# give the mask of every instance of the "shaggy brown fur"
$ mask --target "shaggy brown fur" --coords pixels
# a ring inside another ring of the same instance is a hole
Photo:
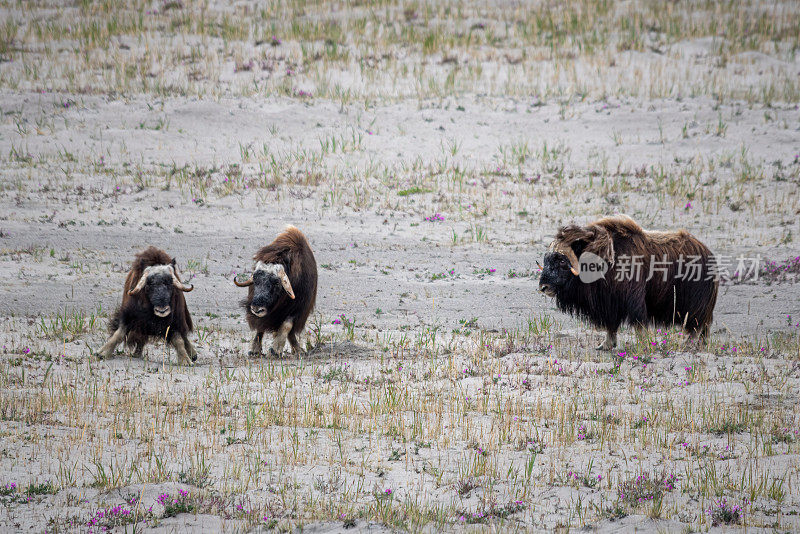
[[[706,338],[712,319],[718,291],[718,282],[713,269],[714,257],[710,250],[696,238],[684,230],[669,232],[645,231],[628,216],[619,215],[600,219],[586,226],[571,225],[563,227],[557,233],[550,252],[545,256],[545,264],[540,281],[540,289],[555,297],[559,308],[569,313],[579,315],[607,331],[607,339],[601,348],[610,349],[616,344],[616,333],[622,322],[642,327],[649,324],[682,326],[694,337]],[[591,252],[603,258],[610,266],[603,279],[590,283],[584,283],[568,269],[578,269],[577,260],[584,252]],[[641,256],[640,278],[618,280],[619,258]],[[679,259],[686,261],[693,257],[699,258],[699,276],[697,280],[680,278]],[[668,263],[664,265],[666,276],[658,269],[648,281],[652,258],[660,262],[664,257]]]
[[[259,250],[252,258],[257,262],[282,265],[290,281],[295,296],[292,300],[285,291],[281,290],[278,299],[265,316],[259,318],[251,310],[256,286],[250,285],[247,298],[240,302],[246,311],[246,317],[249,327],[256,332],[252,353],[258,356],[261,352],[261,342],[265,331],[275,333],[276,341],[272,352],[279,353],[283,347],[282,339],[288,339],[294,353],[302,352],[297,338],[303,331],[308,318],[314,307],[317,293],[317,267],[314,255],[306,238],[300,230],[291,225],[272,242]]]
[[[100,350],[100,355],[109,357],[118,343],[124,341],[126,345],[133,346],[136,355],[141,355],[144,345],[150,340],[165,339],[176,347],[181,363],[187,363],[185,356],[192,361],[196,360],[196,351],[189,341],[187,336],[193,329],[193,324],[183,293],[180,289],[173,287],[169,301],[171,312],[167,317],[160,317],[154,314],[152,305],[148,298],[147,291],[140,291],[133,295],[129,293],[138,284],[143,272],[148,267],[162,265],[172,265],[178,277],[175,260],[162,250],[151,246],[135,256],[125,281],[121,307],[116,310],[109,323],[109,332],[112,336],[108,343]]]

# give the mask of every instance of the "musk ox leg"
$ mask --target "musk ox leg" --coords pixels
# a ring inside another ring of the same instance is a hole
[[[699,339],[701,343],[707,344],[709,335],[710,328],[708,324],[705,324],[700,330],[699,335]]]
[[[305,352],[301,347],[298,341],[297,336],[295,332],[290,332],[288,335],[288,340],[291,347],[293,353],[297,356],[302,356]]]
[[[603,343],[597,347],[597,350],[608,351],[612,350],[616,347],[617,341],[617,331],[606,331],[606,337]]]
[[[291,330],[293,324],[291,319],[287,319],[274,334],[272,345],[270,349],[270,355],[274,357],[278,357],[282,354],[288,335]]]
[[[193,346],[186,335],[182,335],[182,340],[184,344],[186,351],[190,358],[193,362],[197,360],[197,352],[194,346]]]
[[[696,328],[688,328],[689,337],[686,342],[686,345],[695,345],[699,343],[701,345],[705,345],[708,343],[709,327],[707,324],[703,326]]]
[[[142,343],[138,342],[134,344],[134,350],[133,357],[140,358],[142,357],[143,353],[144,343]]]
[[[182,337],[178,335],[174,335],[170,341],[170,342],[175,349],[178,355],[178,364],[183,365],[191,366],[192,362],[186,350],[184,342]]]
[[[248,356],[253,357],[262,357],[262,343],[264,332],[257,332],[255,336],[251,345],[251,349],[248,353]]]
[[[107,342],[100,348],[97,354],[103,358],[110,358],[116,348],[125,338],[125,333],[124,328],[120,326],[111,336]]]

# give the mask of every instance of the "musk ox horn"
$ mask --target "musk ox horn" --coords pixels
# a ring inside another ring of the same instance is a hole
[[[146,267],[143,271],[135,287],[129,290],[128,293],[130,295],[134,295],[139,293],[144,286],[146,282],[148,276],[151,269],[151,267]]]
[[[253,280],[251,276],[247,281],[243,282],[238,282],[236,278],[236,276],[234,276],[233,281],[236,286],[241,287],[247,287],[253,285]]]
[[[570,270],[574,276],[578,276],[580,273],[580,267],[578,259],[575,253],[570,246],[562,243],[558,243],[554,242],[550,247],[551,251],[560,253],[567,257],[570,263]]]
[[[283,287],[291,299],[295,299],[295,295],[289,279],[285,271],[281,265],[279,272],[280,281]]]
[[[185,292],[189,292],[193,290],[193,284],[185,285],[183,284],[178,277],[176,269],[174,266],[170,265],[170,269],[172,277],[173,283],[175,286]]]
[[[135,287],[128,291],[128,295],[134,295],[138,293],[143,289],[150,274],[154,271],[158,271],[166,273],[167,270],[172,278],[173,284],[178,288],[185,292],[189,292],[193,290],[193,284],[186,285],[182,283],[178,277],[175,269],[173,265],[156,265],[147,267],[144,269]]]

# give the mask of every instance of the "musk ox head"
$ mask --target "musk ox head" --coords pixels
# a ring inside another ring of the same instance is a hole
[[[186,292],[193,290],[193,285],[184,285],[179,279],[174,265],[155,265],[145,268],[140,277],[136,286],[128,291],[129,295],[136,295],[142,292],[152,307],[154,314],[159,317],[168,317],[172,311],[171,305],[173,293],[176,289]]]
[[[551,297],[558,297],[566,290],[579,283],[591,283],[603,278],[614,262],[614,251],[613,238],[605,227],[594,225],[583,227],[572,225],[560,228],[544,259],[539,287],[542,292]]]
[[[268,311],[273,309],[284,294],[288,295],[291,300],[295,297],[290,281],[283,265],[279,263],[266,263],[259,261],[256,265],[252,276],[248,281],[240,283],[234,279],[234,283],[240,287],[252,286],[252,298],[249,303],[249,309],[256,317],[263,317],[267,315]]]

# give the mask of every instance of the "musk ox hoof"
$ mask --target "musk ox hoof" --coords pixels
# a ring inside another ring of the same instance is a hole
[[[685,340],[682,346],[682,350],[689,352],[695,352],[706,348],[708,344],[707,340],[695,337],[690,337]]]
[[[276,351],[271,347],[269,349],[269,353],[270,357],[277,358],[279,358],[281,355],[282,354]]]
[[[597,347],[597,350],[602,351],[612,351],[616,347],[617,343],[617,336],[616,332],[607,332],[603,343]]]
[[[178,356],[178,364],[182,366],[186,366],[189,367],[193,366],[193,363],[194,359],[190,358],[189,354],[183,353],[179,353]]]
[[[114,357],[115,351],[114,349],[108,349],[104,350],[102,348],[96,351],[92,351],[92,354],[99,360],[111,359]]]
[[[259,358],[263,357],[263,353],[260,351],[255,351],[251,350],[249,351],[248,352],[248,357],[255,358]]]

